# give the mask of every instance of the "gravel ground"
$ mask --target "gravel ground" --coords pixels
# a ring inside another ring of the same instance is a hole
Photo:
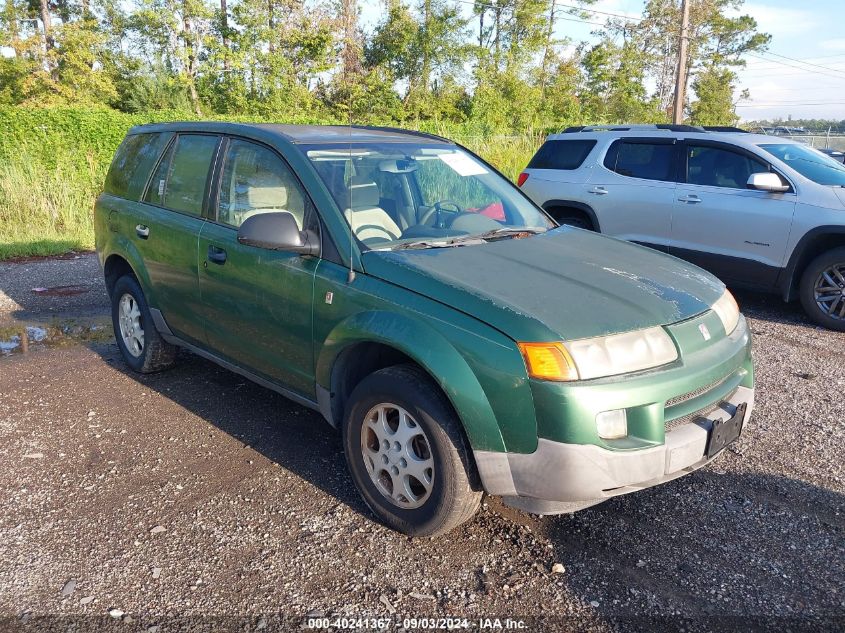
[[[348,479],[338,437],[318,415],[188,353],[171,371],[146,377],[128,373],[108,330],[107,303],[95,258],[87,254],[76,259],[0,265],[0,319],[8,331],[32,325],[28,354],[17,348],[0,359],[0,629],[154,630],[290,630],[299,628],[305,615],[391,618],[388,630],[399,630],[405,617],[458,617],[476,631],[489,617],[522,619],[524,630],[843,630],[845,626],[845,507],[843,397],[843,335],[809,326],[797,307],[756,295],[738,295],[752,326],[758,382],[756,415],[744,436],[709,467],[666,485],[609,501],[576,514],[541,518],[511,510],[489,497],[476,518],[444,538],[412,540],[376,525]],[[86,288],[65,296],[31,290],[59,286]]]

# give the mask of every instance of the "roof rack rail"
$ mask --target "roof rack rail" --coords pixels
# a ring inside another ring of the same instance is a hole
[[[703,130],[710,132],[742,133],[749,133],[748,131],[738,127],[732,126],[703,126]]]
[[[614,125],[610,124],[607,125],[572,126],[567,128],[562,133],[570,133],[594,131],[655,131],[657,130],[679,132],[704,132],[705,128],[698,126],[670,124],[634,124]]]

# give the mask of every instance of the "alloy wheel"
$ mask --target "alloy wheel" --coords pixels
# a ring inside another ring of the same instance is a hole
[[[394,505],[404,509],[413,509],[422,506],[429,497],[433,489],[434,477],[434,463],[429,440],[422,428],[407,411],[395,404],[383,403],[375,406],[365,415],[361,435],[361,448],[366,469],[373,483],[380,493]]]
[[[831,266],[822,272],[818,277],[814,286],[814,298],[817,305],[824,314],[836,320],[845,320],[845,263],[839,263]]]
[[[140,320],[141,312],[137,301],[131,294],[125,293],[120,297],[118,308],[118,315],[120,334],[126,348],[133,357],[140,357],[144,349],[144,331],[141,325]]]

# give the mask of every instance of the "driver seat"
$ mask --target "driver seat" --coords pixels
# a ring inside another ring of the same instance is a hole
[[[401,237],[402,231],[386,211],[379,206],[380,200],[380,193],[376,183],[361,177],[352,177],[349,184],[350,207],[345,210],[344,214],[356,236],[366,244],[395,240]]]

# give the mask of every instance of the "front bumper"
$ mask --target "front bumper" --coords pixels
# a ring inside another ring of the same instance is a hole
[[[692,472],[712,460],[705,455],[708,436],[714,420],[727,420],[735,414],[738,406],[745,403],[747,407],[743,423],[743,432],[752,412],[754,401],[754,389],[740,386],[732,395],[692,421],[674,428],[666,433],[664,444],[648,448],[626,451],[615,451],[588,444],[568,444],[540,438],[537,450],[530,454],[475,451],[475,458],[485,490],[490,494],[502,496],[509,505],[538,514],[552,514],[575,511],[601,502],[611,497],[632,492],[663,483]]]

